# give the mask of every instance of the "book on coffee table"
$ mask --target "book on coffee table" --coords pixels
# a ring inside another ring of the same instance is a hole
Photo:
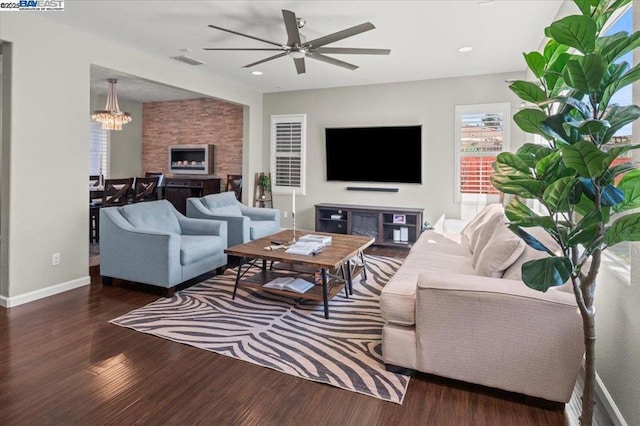
[[[300,278],[288,277],[279,277],[263,285],[263,287],[300,293],[305,293],[314,286],[314,284],[305,280]]]

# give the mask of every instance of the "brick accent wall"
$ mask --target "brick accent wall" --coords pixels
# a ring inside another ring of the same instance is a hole
[[[194,144],[215,144],[214,175],[222,179],[221,185],[223,192],[226,187],[227,174],[242,174],[243,107],[211,98],[190,100],[143,103],[142,172],[158,172],[168,173],[168,149],[169,145]]]

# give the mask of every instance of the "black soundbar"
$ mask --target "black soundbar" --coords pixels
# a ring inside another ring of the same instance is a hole
[[[392,188],[370,187],[353,187],[349,186],[345,189],[352,191],[363,191],[384,192],[397,192],[400,190],[397,188]]]

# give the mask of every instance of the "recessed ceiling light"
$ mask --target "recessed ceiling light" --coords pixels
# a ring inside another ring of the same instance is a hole
[[[469,52],[473,50],[473,48],[469,46],[463,46],[465,47],[460,47],[458,50],[458,52],[464,53]]]
[[[258,75],[263,75],[263,72],[261,71],[252,71],[251,74],[253,75],[260,76]]]

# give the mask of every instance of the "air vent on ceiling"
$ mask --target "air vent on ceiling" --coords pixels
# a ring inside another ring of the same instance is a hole
[[[186,63],[190,65],[200,65],[205,64],[204,62],[184,54],[183,55],[173,56],[171,57],[172,59]]]

